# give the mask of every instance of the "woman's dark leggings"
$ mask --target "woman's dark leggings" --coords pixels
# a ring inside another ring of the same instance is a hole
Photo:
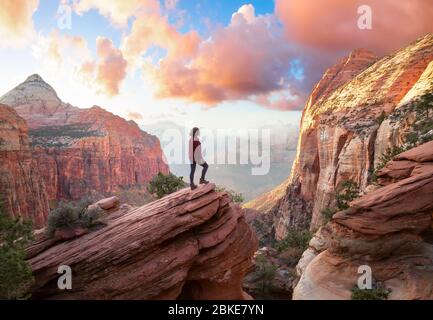
[[[197,163],[192,163],[191,166],[190,179],[190,183],[193,184],[194,178],[194,176],[195,172]],[[208,169],[208,164],[205,162],[204,164],[200,164],[203,168],[201,176],[201,180],[205,180],[205,176]]]

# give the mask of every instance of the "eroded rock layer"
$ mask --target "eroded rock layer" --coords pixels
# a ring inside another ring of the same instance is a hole
[[[294,299],[350,299],[352,289],[356,286],[359,276],[358,269],[361,265],[371,267],[373,279],[392,291],[388,299],[433,299],[433,161],[433,145],[431,141],[399,155],[378,173],[386,185],[352,202],[350,208],[335,214],[331,222],[320,229],[310,243],[310,247],[301,258],[297,271],[301,278],[294,291]]]
[[[257,249],[257,240],[254,233],[245,221],[243,210],[232,203],[226,193],[216,192],[213,183],[192,191],[185,189],[142,207],[111,213],[106,219],[106,226],[68,241],[57,243],[43,237],[28,248],[28,260],[32,267],[36,281],[33,291],[33,298],[40,299],[185,299],[241,299],[248,298],[241,288],[243,276],[251,266],[253,254]],[[60,291],[57,286],[58,273],[57,268],[61,265],[69,265],[73,272],[73,289],[69,291]]]

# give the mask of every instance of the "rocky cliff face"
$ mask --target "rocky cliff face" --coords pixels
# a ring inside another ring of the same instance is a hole
[[[52,87],[45,83],[39,75],[32,75],[24,82],[0,98],[1,102],[14,108],[20,116],[25,119],[29,127],[29,137],[32,148],[32,155],[45,182],[47,198],[52,202],[60,199],[75,200],[93,193],[112,193],[122,186],[143,185],[159,172],[168,173],[168,167],[163,160],[162,151],[158,139],[142,131],[134,122],[125,120],[97,106],[87,109],[82,109],[74,107],[61,101]]]
[[[6,210],[14,217],[22,217],[33,220],[37,226],[42,226],[49,211],[48,200],[45,190],[45,185],[38,167],[32,156],[29,145],[28,134],[28,129],[25,120],[18,115],[15,110],[5,105],[0,104],[0,200]]]
[[[252,256],[257,249],[257,240],[252,230],[245,221],[243,210],[232,203],[226,193],[216,192],[213,183],[192,191],[185,189],[140,208],[111,210],[111,214],[104,219],[106,226],[69,240],[58,242],[40,237],[27,251],[36,281],[33,291],[33,298],[38,299],[195,299],[241,299],[250,298],[242,290],[242,278],[251,265]],[[57,288],[58,273],[56,269],[61,265],[69,265],[73,273],[73,289],[62,291]]]
[[[294,299],[350,299],[352,289],[357,285],[359,276],[358,269],[361,265],[371,267],[373,281],[390,290],[389,299],[433,299],[432,285],[433,279],[433,142],[429,142],[399,155],[384,168],[377,173],[384,186],[352,202],[350,208],[335,214],[331,222],[320,229],[310,243],[310,248],[305,252],[296,270],[301,277],[294,291]]]
[[[413,130],[416,114],[408,109],[415,100],[433,89],[433,36],[429,35],[394,54],[380,59],[365,50],[358,50],[327,71],[322,79],[315,87],[303,113],[297,155],[285,195],[272,210],[275,218],[274,222],[277,239],[283,238],[288,228],[310,228],[316,231],[323,223],[323,209],[335,206],[336,189],[343,181],[352,180],[363,192],[371,182],[372,173],[377,166],[383,153],[390,147],[399,146],[407,142],[407,134]]]

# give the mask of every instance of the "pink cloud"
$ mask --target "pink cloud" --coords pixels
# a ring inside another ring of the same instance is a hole
[[[213,105],[225,100],[237,100],[248,99],[253,95],[266,94],[276,90],[284,89],[282,80],[286,77],[290,66],[291,51],[288,44],[284,38],[276,20],[272,15],[256,16],[253,5],[243,5],[232,17],[231,22],[228,26],[217,28],[210,38],[200,42],[196,51],[191,50],[192,55],[181,56],[177,55],[171,55],[161,60],[158,66],[148,66],[144,69],[151,74],[158,87],[157,95],[161,97],[184,98],[190,101]]]
[[[109,96],[117,95],[119,92],[119,87],[126,75],[126,71],[127,63],[119,49],[115,48],[111,40],[103,37],[97,37],[97,50],[98,60],[96,80],[102,87]]]
[[[288,85],[288,88],[265,94],[257,95],[251,100],[260,105],[269,109],[282,111],[297,110],[302,110],[306,101],[307,97],[306,93],[298,89],[293,88]]]
[[[127,62],[124,58],[120,50],[114,46],[113,42],[109,39],[104,37],[99,37],[96,39],[97,53],[97,57],[96,61],[88,61],[83,63],[80,68],[80,74],[91,82],[94,81],[99,91],[111,97],[119,94],[121,84],[126,76]]]
[[[431,0],[417,0],[405,1],[383,0],[305,0],[301,1],[291,0],[276,0],[276,13],[283,22],[289,40],[305,46],[331,52],[345,51],[363,47],[374,51],[378,54],[387,54],[408,44],[417,38],[433,31],[433,8]],[[372,30],[362,30],[358,28],[358,8],[362,5],[369,5],[372,10]]]
[[[39,4],[39,0],[2,0],[0,3],[0,39],[1,37],[0,47],[13,47],[25,45],[34,36],[35,32],[32,17],[34,13],[37,9]]]
[[[56,29],[46,36],[39,36],[39,37],[33,48],[35,53],[38,57],[50,62],[54,62],[60,65],[66,63],[72,64],[78,62],[78,64],[82,61],[90,57],[90,51],[88,47],[87,42],[82,36],[75,36],[59,33]]]
[[[124,38],[122,50],[130,63],[133,64],[133,62],[153,46],[164,48],[168,50],[168,54],[173,57],[183,58],[192,56],[195,52],[200,42],[200,39],[197,32],[193,31],[183,34],[179,33],[174,26],[170,25],[166,17],[156,14],[138,16],[133,24],[130,34]]]

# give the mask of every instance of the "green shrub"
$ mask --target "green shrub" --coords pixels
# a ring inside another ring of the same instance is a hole
[[[412,146],[416,146],[418,144],[419,140],[419,134],[416,132],[410,132],[410,133],[406,135],[406,142],[410,144]]]
[[[426,134],[433,130],[433,119],[424,119],[424,120],[420,122],[417,126],[417,128],[420,132],[421,136],[422,135]]]
[[[430,118],[430,111],[433,111],[433,93],[431,92],[430,92],[422,96],[416,101],[415,102],[415,108],[417,112],[426,118]]]
[[[260,255],[256,259],[256,268],[254,272],[254,277],[259,280],[259,286],[260,284],[259,291],[263,294],[267,294],[271,291],[272,283],[274,279],[276,274],[277,266],[268,261],[265,256]]]
[[[312,237],[312,233],[309,230],[305,229],[304,230],[290,229],[286,236],[283,240],[277,242],[274,248],[280,252],[280,253],[289,249],[294,248],[298,249],[303,252],[308,248],[310,241]]]
[[[229,196],[232,202],[237,203],[242,203],[245,201],[243,196],[242,193],[238,193],[232,190],[224,188],[225,187],[217,187],[216,190],[218,192],[226,192]]]
[[[91,228],[100,223],[100,220],[103,215],[103,211],[101,208],[97,207],[92,209],[87,210],[81,214],[80,218],[79,218],[81,226],[88,229]]]
[[[431,134],[426,135],[421,138],[421,143],[426,143],[433,140],[433,133]]]
[[[325,208],[322,212],[322,214],[325,224],[332,220],[333,215],[338,211],[336,209],[332,208]]]
[[[336,195],[337,207],[340,210],[344,210],[349,208],[349,204],[352,200],[356,199],[359,195],[359,187],[354,181],[350,180],[347,180],[342,182],[339,186],[336,191]]]
[[[78,202],[69,202],[71,203],[60,202],[58,206],[50,212],[47,222],[46,235],[50,237],[54,235],[55,231],[59,229],[71,229],[80,227],[89,229],[98,224],[103,213],[103,209],[97,208],[88,210],[87,207],[93,202],[86,198]]]
[[[359,289],[359,287],[355,285],[352,289],[351,292],[352,292],[351,299],[354,300],[387,300],[389,295],[391,292],[391,290],[383,287],[380,285],[376,285],[374,288],[370,289]]]
[[[24,221],[20,219],[13,219],[4,213],[0,203],[0,299],[20,299],[27,298],[26,293],[33,281],[33,277],[31,267],[25,260],[25,246],[33,239],[32,224],[30,221]]]
[[[166,175],[160,172],[152,179],[152,180],[147,187],[149,193],[156,195],[158,199],[175,192],[185,187],[186,185],[184,181],[183,182],[183,177],[178,177],[171,173]]]
[[[390,148],[389,148],[383,153],[379,159],[379,163],[376,168],[376,170],[379,170],[385,167],[393,158],[402,153],[406,151],[407,151],[407,149],[403,147],[395,146]]]

